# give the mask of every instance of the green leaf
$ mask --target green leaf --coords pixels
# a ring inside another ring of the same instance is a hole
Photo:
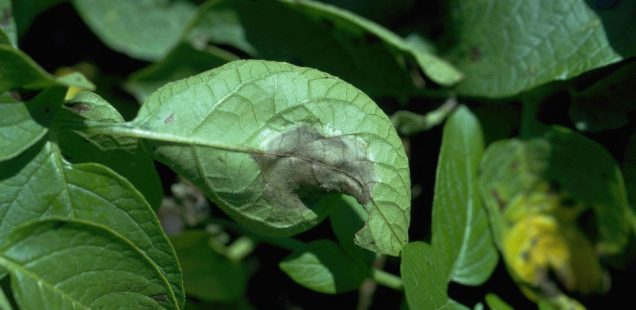
[[[544,134],[551,146],[551,154],[546,175],[548,179],[560,185],[563,191],[570,194],[573,198],[591,205],[594,211],[599,240],[599,246],[598,250],[602,253],[619,253],[626,243],[631,224],[627,219],[628,201],[622,174],[618,165],[609,152],[601,145],[571,130],[556,127]]]
[[[511,310],[515,309],[513,308],[495,294],[491,293],[490,293],[486,295],[485,299],[487,304],[490,309],[495,310]]]
[[[429,112],[424,115],[419,114],[406,110],[400,110],[391,116],[391,120],[397,131],[404,135],[413,135],[420,132],[428,130],[440,124],[455,110],[457,103],[455,99],[450,99],[434,110]]]
[[[601,8],[594,1],[576,0],[553,1],[549,0],[529,1],[505,0],[489,0],[467,1],[456,0],[451,2],[451,23],[455,25],[455,40],[450,57],[467,78],[457,86],[458,92],[464,95],[490,97],[502,97],[514,95],[551,81],[568,79],[590,70],[620,61],[636,54],[636,44],[632,38],[636,30],[636,1],[616,1],[611,8]]]
[[[126,180],[105,167],[97,164],[69,164],[62,159],[56,145],[50,142],[43,142],[35,145],[20,155],[8,161],[0,162],[0,216],[3,220],[0,224],[0,240],[4,240],[18,225],[28,221],[53,217],[63,217],[90,222],[108,227],[119,235],[126,236],[129,243],[139,251],[144,253],[169,281],[172,286],[170,299],[178,299],[181,306],[184,301],[181,275],[174,251],[152,210],[141,194]]]
[[[135,58],[146,60],[156,60],[162,58],[179,40],[189,21],[194,15],[196,11],[194,5],[186,1],[148,0],[139,1],[117,0],[75,0],[73,3],[81,17],[103,42],[113,49]]]
[[[631,136],[628,141],[627,148],[625,152],[623,165],[622,166],[625,180],[625,184],[628,196],[631,209],[636,216],[636,131]],[[636,223],[634,223],[635,227],[636,230]]]
[[[327,208],[314,208],[323,192],[341,192],[356,198],[367,210],[368,222],[356,235],[357,244],[367,249],[397,256],[408,237],[410,201],[410,183],[407,159],[401,142],[387,117],[369,97],[346,82],[316,70],[267,61],[238,61],[190,78],[166,85],[153,94],[143,106],[135,120],[125,124],[85,124],[84,132],[143,139],[156,158],[196,184],[228,214],[251,229],[263,233],[277,235],[290,235],[310,229],[326,216]]]
[[[152,159],[143,146],[135,144],[126,149],[101,149],[78,134],[68,129],[55,128],[60,131],[56,133],[57,141],[66,160],[75,163],[83,163],[90,162],[103,164],[127,179],[140,191],[148,202],[155,210],[159,208],[163,195],[163,189]],[[82,92],[65,104],[66,108],[57,119],[72,119],[81,121],[81,119],[96,120],[120,123],[124,121],[123,117],[107,102],[98,95],[88,92]]]
[[[353,259],[359,261],[362,265],[370,268],[376,257],[375,253],[371,252],[356,245],[354,241],[355,233],[363,227],[367,219],[367,214],[362,206],[352,197],[344,195],[335,195],[322,200],[321,203],[328,204],[330,209],[329,219],[334,233],[340,245],[347,255]]]
[[[589,87],[581,91],[571,91],[573,101],[569,113],[578,130],[595,132],[604,130],[620,128],[629,122],[628,113],[632,111],[636,110],[636,101],[632,98],[636,98],[636,61],[621,66],[617,69]]]
[[[203,7],[196,24],[187,37],[197,46],[209,43],[231,45],[257,58],[285,61],[300,65],[318,68],[347,80],[372,96],[389,95],[401,95],[414,91],[413,83],[408,63],[420,68],[433,81],[442,85],[452,85],[461,79],[462,75],[448,63],[428,51],[416,48],[399,36],[377,24],[354,14],[330,5],[309,1],[263,1],[257,2],[241,0],[237,1],[214,1]]]
[[[65,89],[58,87],[54,87],[43,91],[35,97],[25,102],[19,102],[12,97],[0,98],[0,136],[0,161],[8,160],[18,155],[39,141],[48,132],[48,128],[53,118],[59,109],[59,105],[51,104],[57,102],[62,102],[64,97]]]
[[[432,245],[438,255],[436,259],[440,260],[439,267],[446,279],[467,285],[479,285],[486,281],[497,264],[498,256],[489,230],[487,214],[482,206],[478,191],[477,176],[478,167],[484,147],[480,125],[475,116],[466,107],[460,107],[451,116],[445,125],[439,158],[435,186],[435,194],[433,202],[432,225]]]
[[[3,289],[1,287],[0,290],[0,309],[7,310],[13,310],[13,308]]]
[[[443,262],[433,248],[429,245],[423,242],[413,242],[404,246],[401,264],[401,273],[404,284],[406,299],[411,309],[469,309],[448,297],[447,292],[448,279]]]
[[[294,252],[280,263],[280,268],[296,282],[306,287],[319,292],[333,294],[345,292],[357,289],[369,274],[364,266],[360,266],[349,258],[337,244],[330,240],[319,240],[310,243]]]
[[[239,58],[221,50],[210,47],[202,50],[197,49],[186,43],[179,45],[168,53],[162,60],[136,72],[131,75],[125,85],[126,89],[134,95],[139,102],[143,102],[155,91],[162,86],[173,81],[191,76],[219,66],[229,61],[238,59]]]
[[[0,93],[20,88],[33,90],[50,87],[58,85],[65,86],[78,86],[76,87],[91,89],[91,83],[77,73],[68,77],[56,78],[45,71],[28,56],[21,51],[7,45],[0,44],[0,74]]]
[[[186,231],[171,239],[178,256],[179,261],[183,269],[185,287],[187,294],[208,301],[232,301],[244,296],[247,284],[248,272],[245,267],[239,263],[231,261],[213,250],[209,245],[210,235],[202,231]]]
[[[17,33],[15,21],[13,15],[11,0],[0,0],[0,44],[7,44],[17,47]]]
[[[12,288],[18,305],[23,309],[40,309],[53,308],[57,309],[122,308],[130,307],[143,308],[162,308],[175,309],[179,307],[172,293],[170,285],[162,273],[144,253],[140,251],[123,236],[105,227],[82,221],[50,219],[21,226],[4,239],[0,249],[0,265],[12,274]]]

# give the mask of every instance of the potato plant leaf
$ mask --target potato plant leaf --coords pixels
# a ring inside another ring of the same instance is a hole
[[[203,231],[186,231],[171,239],[183,270],[185,288],[188,295],[209,301],[230,301],[235,300],[245,295],[247,284],[248,271],[245,265],[238,262],[234,262],[223,256],[211,248],[209,244],[210,235]]]
[[[188,77],[219,66],[233,60],[237,60],[238,57],[217,48],[209,47],[198,49],[187,43],[182,43],[170,51],[164,58],[157,62],[132,74],[126,83],[125,88],[136,97],[141,104],[155,91],[162,86],[170,82]]]
[[[483,138],[478,120],[466,107],[460,107],[449,118],[444,128],[437,170],[432,216],[432,240],[431,245],[421,242],[414,242],[405,247],[401,268],[401,272],[404,282],[406,297],[410,307],[415,309],[424,308],[437,309],[441,307],[464,307],[449,299],[447,294],[448,284],[452,281],[467,285],[480,285],[488,279],[497,264],[498,256],[489,229],[487,215],[481,204],[478,189],[477,172],[483,149]]]
[[[8,160],[16,156],[36,143],[48,132],[49,125],[59,109],[59,105],[50,104],[53,102],[62,102],[64,95],[64,89],[60,87],[54,87],[43,91],[31,99],[25,102],[18,101],[12,97],[8,96],[4,96],[0,98],[0,134],[0,161]]]
[[[346,82],[320,71],[267,61],[236,61],[213,70],[162,87],[149,98],[133,121],[123,124],[85,124],[84,132],[142,139],[154,156],[196,184],[228,214],[251,229],[263,233],[278,235],[290,235],[304,231],[316,225],[327,213],[327,208],[314,208],[323,192],[341,192],[354,197],[368,212],[367,224],[355,235],[357,244],[368,249],[397,256],[408,236],[410,201],[410,184],[407,160],[401,142],[387,117],[369,97]]]
[[[135,58],[146,60],[157,60],[164,56],[179,40],[183,31],[196,11],[195,6],[186,1],[148,0],[139,1],[117,0],[78,0],[73,2],[78,12],[87,24],[105,44],[114,49]]]
[[[202,8],[194,28],[189,31],[188,37],[195,46],[210,44],[230,45],[255,57],[280,61],[286,61],[299,65],[313,67],[338,76],[350,82],[371,96],[382,95],[400,95],[414,91],[413,80],[409,71],[413,68],[419,68],[433,81],[442,85],[451,85],[460,81],[463,75],[447,62],[428,51],[416,48],[394,33],[373,22],[349,12],[330,5],[312,1],[256,1],[238,0],[234,1],[212,1]]]
[[[490,0],[468,1],[456,0],[451,3],[450,10],[456,41],[449,56],[467,78],[457,86],[458,92],[465,95],[489,97],[503,97],[513,95],[554,80],[565,80],[590,70],[626,59],[636,54],[636,44],[632,37],[636,30],[636,1],[630,1],[547,0],[531,1],[505,0]],[[613,2],[608,6],[601,6],[601,2]]]
[[[478,120],[467,108],[461,107],[451,115],[445,126],[439,158],[435,186],[435,195],[433,200],[432,227],[432,245],[441,257],[435,257],[443,262],[440,266],[449,280],[468,285],[478,285],[487,280],[497,264],[498,259],[497,252],[490,233],[486,211],[482,206],[479,194],[477,172],[484,147],[483,138]]]
[[[14,46],[17,46],[17,31],[13,13],[11,0],[0,0],[0,44],[6,44]]]
[[[402,256],[401,268],[401,275],[404,282],[405,295],[410,309],[451,309],[464,310],[468,308],[449,298],[447,294],[447,276],[444,271],[445,267],[441,266],[444,262],[436,257],[436,253],[432,246],[426,243],[417,241],[407,244],[404,248]]]
[[[169,300],[177,300],[181,306],[184,300],[181,276],[175,254],[154,213],[142,195],[126,180],[107,168],[98,164],[71,164],[63,160],[56,145],[50,142],[42,141],[11,160],[0,162],[0,216],[3,220],[0,224],[0,239],[5,239],[16,227],[25,222],[53,217],[61,217],[85,221],[107,227],[119,235],[124,236],[131,247],[144,254],[169,282],[171,286]]]
[[[0,94],[9,90],[22,89],[35,90],[59,85],[64,86],[77,86],[84,89],[93,89],[94,87],[88,80],[79,73],[66,77],[57,78],[47,73],[28,56],[21,51],[11,46],[0,44]]]
[[[105,227],[89,222],[74,220],[50,219],[24,224],[3,239],[0,249],[0,265],[11,273],[13,293],[18,304],[22,309],[85,309],[115,308],[179,309],[177,302],[172,294],[170,285],[162,273],[148,257],[123,236]]]
[[[153,209],[159,209],[163,196],[163,189],[152,158],[141,144],[134,143],[125,149],[112,148],[108,149],[100,148],[75,132],[64,128],[55,128],[55,134],[57,142],[65,159],[72,163],[80,163],[91,162],[103,164],[130,181],[143,195]],[[72,119],[78,121],[84,119],[120,123],[125,121],[116,109],[98,95],[88,92],[81,92],[73,99],[66,102],[62,111],[57,119]]]
[[[292,278],[296,282],[306,287],[319,292],[333,294],[340,293],[357,289],[361,284],[365,277],[369,276],[368,269],[360,265],[345,254],[341,247],[331,240],[319,240],[310,243],[294,252],[280,263],[280,268]]]

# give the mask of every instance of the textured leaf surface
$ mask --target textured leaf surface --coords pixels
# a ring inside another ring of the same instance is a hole
[[[468,309],[468,308],[450,299],[447,294],[447,277],[444,270],[443,261],[439,259],[433,248],[429,245],[423,242],[413,242],[406,245],[403,251],[401,265],[401,274],[404,284],[406,299],[410,309]]]
[[[159,209],[163,196],[163,189],[152,158],[142,145],[134,143],[125,149],[102,149],[87,140],[75,132],[62,128],[56,128],[56,134],[57,140],[65,159],[73,163],[85,163],[90,162],[103,164],[130,181],[143,195],[153,209]],[[107,102],[96,94],[88,92],[81,92],[74,99],[65,103],[65,107],[58,119],[71,119],[80,121],[83,119],[119,123],[124,121],[123,117]]]
[[[37,142],[48,132],[48,128],[59,107],[51,103],[62,102],[64,95],[64,89],[57,87],[45,90],[27,102],[20,102],[11,97],[0,98],[0,140],[0,161],[6,160],[16,156]]]
[[[231,261],[213,250],[209,245],[210,235],[202,231],[187,231],[171,239],[176,251],[183,270],[184,281],[187,294],[204,300],[215,301],[231,301],[244,296],[247,284],[247,279],[248,273],[245,267],[239,263]]]
[[[164,56],[178,41],[187,24],[196,12],[194,5],[186,1],[148,0],[135,1],[121,0],[78,0],[73,2],[79,13],[87,24],[107,45],[116,50],[136,58],[147,60],[155,60]]]
[[[152,95],[131,123],[89,128],[84,131],[144,139],[156,157],[199,186],[232,217],[254,230],[268,234],[289,235],[309,229],[326,216],[326,208],[315,207],[322,192],[340,192],[352,196],[367,209],[368,223],[356,234],[356,242],[362,247],[396,256],[407,239],[410,204],[410,183],[407,161],[401,142],[386,115],[365,94],[339,79],[319,71],[280,63],[261,61],[237,61],[211,71],[165,86]]]
[[[516,140],[501,141],[490,146],[483,158],[480,180],[482,194],[494,222],[494,227],[497,231],[496,236],[498,240],[504,226],[501,217],[501,211],[509,206],[517,194],[535,192],[542,182],[558,185],[559,191],[593,210],[598,236],[599,250],[605,253],[617,253],[626,243],[630,225],[626,217],[628,206],[624,182],[619,167],[607,150],[597,143],[565,128],[553,127],[544,134],[543,138],[534,139],[527,142]]]
[[[130,183],[107,168],[97,164],[81,164],[71,165],[63,160],[55,145],[49,142],[41,142],[14,159],[0,163],[0,215],[3,219],[0,223],[0,239],[4,239],[11,231],[24,222],[51,217],[62,217],[87,221],[108,227],[118,234],[125,237],[132,247],[145,254],[169,281],[174,292],[168,299],[178,300],[183,304],[183,293],[181,275],[174,252],[157,219],[145,200],[133,187]]]
[[[357,289],[368,274],[366,269],[350,259],[338,245],[332,241],[328,240],[318,240],[310,243],[294,252],[280,263],[280,268],[292,278],[296,282],[306,287],[319,292],[333,294],[340,293]]]
[[[168,53],[163,59],[143,69],[132,74],[125,85],[127,90],[133,94],[139,102],[143,102],[155,91],[162,86],[170,82],[188,77],[219,66],[229,61],[239,59],[237,57],[218,49],[208,48],[200,50],[191,46],[190,44],[184,43],[179,45]]]
[[[363,227],[367,218],[367,214],[362,206],[358,204],[354,197],[346,196],[341,196],[340,195],[324,199],[321,203],[329,204],[330,210],[329,217],[333,231],[342,249],[353,259],[359,261],[362,265],[370,267],[375,259],[376,254],[360,247],[354,243],[355,233]]]
[[[241,0],[237,1],[214,1],[200,14],[197,26],[190,33],[189,38],[196,45],[209,42],[234,46],[255,57],[288,62],[320,69],[345,79],[371,95],[400,95],[413,90],[413,83],[407,62],[420,67],[429,78],[442,85],[452,85],[463,77],[458,71],[445,61],[425,50],[415,48],[400,37],[379,25],[354,14],[329,5],[311,1],[264,1],[256,2]]]
[[[178,309],[176,302],[171,296],[171,287],[162,274],[145,254],[137,249],[122,236],[101,226],[86,222],[61,220],[45,220],[22,226],[4,238],[0,250],[0,264],[12,274],[12,288],[17,302],[22,309],[81,309],[118,308],[155,309],[159,308]]]
[[[452,23],[456,24],[457,41],[451,55],[459,69],[465,73],[466,79],[458,85],[458,91],[466,95],[492,97],[510,96],[554,80],[564,80],[578,75],[589,70],[620,61],[636,54],[636,43],[632,38],[636,30],[636,1],[611,1],[612,5],[601,6],[602,1],[569,0],[557,1],[490,0],[468,1],[452,1],[451,12]]]
[[[477,182],[477,172],[483,149],[483,139],[479,122],[471,112],[465,107],[461,107],[454,112],[445,125],[444,130],[438,164],[433,204],[432,225],[432,245],[441,257],[435,257],[441,261],[440,267],[448,280],[470,285],[478,285],[487,280],[497,264],[497,252],[491,237],[486,213],[481,204]]]

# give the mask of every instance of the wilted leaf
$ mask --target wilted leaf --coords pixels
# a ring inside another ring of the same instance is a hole
[[[121,308],[133,307],[138,308],[156,308],[179,309],[178,305],[169,283],[154,263],[125,237],[105,227],[90,222],[50,219],[22,225],[9,235],[4,237],[0,249],[0,265],[12,274],[12,287],[16,301],[22,309],[41,309],[54,308],[58,309]]]

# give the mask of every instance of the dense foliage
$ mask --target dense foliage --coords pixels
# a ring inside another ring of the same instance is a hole
[[[635,271],[636,207],[636,1],[550,0],[400,1],[219,0],[0,0],[0,309],[105,309],[316,308],[321,300],[349,308],[490,309],[528,308],[533,302],[541,309],[581,309],[608,304],[628,296]]]

